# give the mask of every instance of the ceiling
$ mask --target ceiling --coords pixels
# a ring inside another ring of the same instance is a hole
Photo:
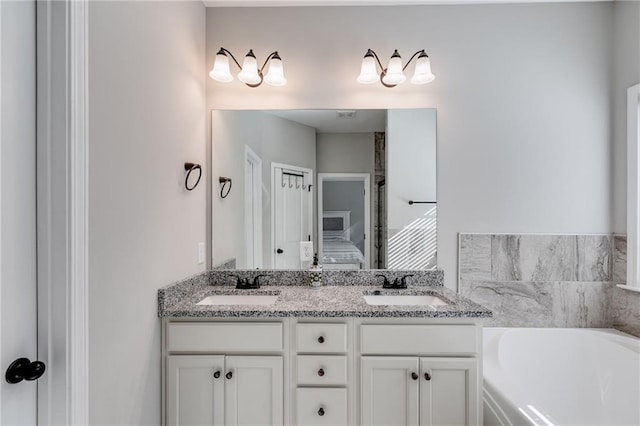
[[[513,3],[556,3],[581,2],[614,1],[613,0],[202,0],[207,7],[266,7],[299,6],[383,6],[416,5],[448,5],[471,4],[490,4]]]
[[[357,133],[384,132],[386,124],[386,110],[382,109],[372,110],[273,110],[264,112],[292,121],[308,126],[316,128],[317,133]],[[355,116],[351,118],[340,118],[338,112],[344,113],[355,112]]]

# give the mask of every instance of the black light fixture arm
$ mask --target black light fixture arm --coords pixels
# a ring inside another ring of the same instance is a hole
[[[238,67],[238,68],[242,69],[241,65],[239,63],[234,56],[230,51],[222,47],[221,47],[217,54],[223,53],[227,54],[231,57]]]
[[[425,51],[424,49],[419,51],[418,51],[412,55],[408,62],[404,65],[403,70],[404,71],[409,65],[416,56],[420,54],[425,54],[423,55],[428,56]]]

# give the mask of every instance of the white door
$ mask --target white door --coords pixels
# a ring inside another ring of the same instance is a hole
[[[361,416],[363,425],[382,426],[400,426],[405,425],[418,426],[419,367],[418,358],[414,357],[361,357]]]
[[[480,408],[478,402],[478,382],[477,377],[478,363],[477,359],[453,358],[420,358],[420,426],[468,426],[480,424]]]
[[[225,375],[224,356],[178,355],[180,356],[169,356],[167,362],[166,424],[170,426],[186,426],[191,425],[224,426],[224,395]]]
[[[35,173],[36,145],[36,100],[35,1],[0,1],[0,364],[1,368],[0,387],[0,425],[37,425],[37,385],[35,381],[25,381],[10,385],[5,379],[6,368],[17,358],[37,359],[36,216],[36,177]]]
[[[283,397],[283,358],[279,356],[227,356],[226,361],[225,398],[225,426],[268,426],[282,425],[284,408]]]
[[[278,165],[273,167],[272,191],[274,239],[274,269],[301,269],[300,242],[311,240],[312,230],[312,181],[311,170],[298,168],[291,166],[284,166]]]

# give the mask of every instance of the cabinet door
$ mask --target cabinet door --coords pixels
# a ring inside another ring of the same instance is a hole
[[[204,425],[224,426],[224,356],[208,356],[186,355],[184,356],[169,356],[167,361],[166,416],[166,423],[171,426]]]
[[[283,403],[283,358],[279,356],[227,356],[226,360],[225,383],[225,426],[282,425],[284,408]]]
[[[418,415],[419,365],[417,357],[361,357],[361,409],[362,425],[389,426],[418,425]]]
[[[478,360],[470,358],[420,358],[420,426],[470,426],[480,424],[478,378]]]

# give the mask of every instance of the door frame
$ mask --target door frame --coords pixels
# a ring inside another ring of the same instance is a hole
[[[38,387],[38,424],[88,424],[89,388],[88,384],[89,354],[88,319],[88,124],[88,0],[39,0],[37,4],[37,172],[38,340],[38,357],[49,367]]]
[[[275,229],[276,225],[275,216],[275,204],[274,200],[275,192],[275,169],[278,168],[288,169],[293,171],[297,171],[303,173],[308,173],[312,190],[309,199],[309,216],[310,230],[313,231],[313,202],[314,198],[313,191],[313,176],[314,178],[313,170],[308,168],[280,163],[271,162],[271,174],[270,172],[271,185],[270,201],[271,207],[271,218],[270,222],[271,228],[271,242],[270,246],[271,250],[271,269],[275,269]]]
[[[365,260],[365,269],[371,268],[370,259],[371,261],[371,240],[373,232],[371,228],[370,217],[371,213],[370,208],[371,202],[370,173],[318,173],[318,179],[317,204],[318,208],[317,212],[318,216],[318,251],[320,259],[322,259],[323,247],[322,235],[323,235],[323,181],[354,181],[363,182],[365,191],[364,198],[364,202],[365,242],[364,246],[365,250],[364,256]]]
[[[245,251],[250,246],[248,232],[253,232],[254,258],[254,263],[250,269],[262,268],[263,255],[262,236],[263,229],[262,206],[262,159],[247,145],[245,145],[245,162],[244,166],[245,192]],[[247,181],[247,174],[248,168],[247,163],[251,163],[254,171],[254,180],[251,182],[253,199],[249,200],[250,196],[246,191]],[[259,218],[258,220],[254,220],[252,230],[249,229],[249,218],[252,213],[254,218]],[[247,205],[250,200],[253,208],[253,212],[248,211]]]

